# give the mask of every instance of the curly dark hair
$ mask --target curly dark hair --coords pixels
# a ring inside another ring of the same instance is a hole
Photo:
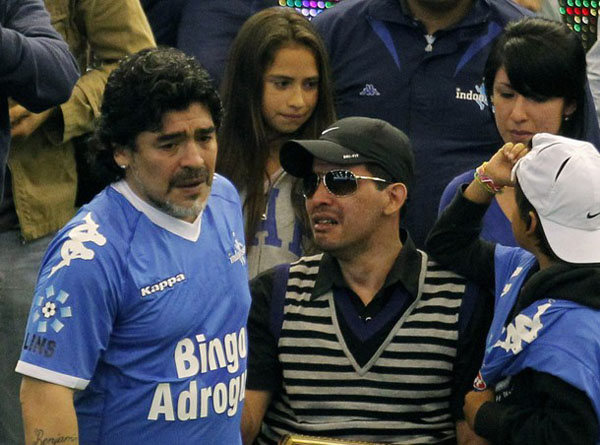
[[[94,172],[106,184],[124,178],[124,170],[118,167],[113,157],[116,147],[128,147],[135,151],[135,139],[143,131],[157,131],[161,128],[163,115],[168,112],[184,110],[194,103],[200,103],[207,107],[217,128],[221,123],[222,109],[221,100],[208,73],[196,60],[173,48],[160,47],[145,49],[123,59],[117,68],[109,76],[104,94],[100,118],[96,128],[91,156]]]

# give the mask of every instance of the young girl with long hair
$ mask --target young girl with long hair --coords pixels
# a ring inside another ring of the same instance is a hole
[[[324,44],[308,20],[292,9],[275,7],[264,10],[250,17],[242,27],[232,45],[222,90],[225,113],[219,132],[219,150],[217,171],[227,177],[236,185],[242,197],[246,222],[246,241],[250,277],[277,264],[292,261],[311,250],[310,231],[304,208],[304,201],[296,181],[282,170],[279,161],[279,152],[283,143],[290,139],[316,138],[335,118],[328,58]]]

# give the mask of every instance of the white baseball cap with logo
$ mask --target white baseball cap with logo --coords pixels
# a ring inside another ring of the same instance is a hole
[[[590,143],[544,133],[533,136],[531,151],[516,163],[512,171],[512,178],[517,180],[525,196],[537,211],[541,224],[549,244],[556,256],[566,262],[579,264],[590,263],[600,263],[600,152]]]

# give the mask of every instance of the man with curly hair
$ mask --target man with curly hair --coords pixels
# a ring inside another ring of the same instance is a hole
[[[195,60],[174,49],[147,49],[124,60],[108,79],[98,128],[95,167],[109,185],[64,227],[50,245],[41,268],[17,372],[24,375],[21,392],[26,441],[106,444],[125,443],[241,443],[239,427],[246,372],[246,320],[250,304],[241,209],[237,192],[226,179],[214,173],[217,151],[216,132],[221,116],[221,102],[207,74]]]

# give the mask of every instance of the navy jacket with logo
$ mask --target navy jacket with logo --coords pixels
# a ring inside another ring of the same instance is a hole
[[[400,0],[346,0],[326,11],[313,20],[326,43],[331,59],[339,117],[358,115],[384,119],[407,133],[411,140],[416,158],[417,174],[405,222],[418,247],[422,246],[426,235],[435,220],[439,199],[445,186],[454,176],[487,160],[502,144],[483,87],[483,69],[492,44],[508,22],[529,15],[524,9],[506,0],[476,0],[467,16],[457,24],[434,34],[435,40],[431,45],[427,40],[425,28],[404,11]]]

